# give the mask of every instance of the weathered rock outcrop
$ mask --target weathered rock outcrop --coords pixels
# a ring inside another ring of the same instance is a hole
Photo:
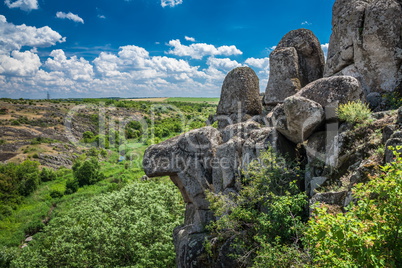
[[[298,29],[290,32],[284,36],[270,56],[270,76],[264,99],[264,103],[268,105],[276,104],[284,101],[284,99],[294,94],[303,87],[316,80],[323,77],[324,66],[325,62],[320,43],[314,34],[310,30],[304,29]]]
[[[174,242],[176,250],[176,259],[178,267],[210,267],[213,266],[205,253],[204,244],[205,239],[208,235],[204,227],[214,218],[213,214],[209,209],[209,204],[206,198],[206,191],[225,194],[239,192],[241,185],[241,169],[245,167],[253,160],[259,157],[262,151],[266,151],[269,146],[281,153],[294,157],[295,153],[294,145],[273,128],[264,127],[252,122],[243,122],[235,125],[231,125],[220,131],[211,127],[206,127],[189,132],[156,145],[150,146],[145,152],[143,164],[145,172],[149,177],[162,176],[169,176],[181,192],[186,205],[185,220],[184,225],[176,228],[174,232]],[[229,246],[224,244],[221,249],[220,258],[226,256],[225,249]]]
[[[244,121],[250,118],[251,116],[261,114],[262,108],[259,93],[259,81],[258,77],[252,69],[248,67],[238,67],[228,73],[223,83],[220,100],[217,110],[217,117],[219,128],[223,128],[228,125]]]
[[[333,15],[332,24],[333,30],[330,41],[324,76],[343,75],[347,75],[355,77],[359,80],[366,95],[372,92],[389,92],[397,90],[401,90],[402,76],[401,70],[402,54],[402,9],[400,1],[394,0],[337,0],[333,7]]]
[[[309,84],[300,90],[296,95],[302,97],[312,100],[318,103],[324,107],[331,106],[336,106],[339,104],[343,104],[347,103],[351,101],[358,101],[364,99],[364,95],[359,82],[356,78],[348,76],[336,76],[332,77],[319,79]]]
[[[318,103],[300,96],[293,96],[286,98],[283,104],[277,106],[273,111],[273,121],[274,127],[291,141],[295,143],[300,143],[306,140],[323,121],[325,116],[323,107]]]

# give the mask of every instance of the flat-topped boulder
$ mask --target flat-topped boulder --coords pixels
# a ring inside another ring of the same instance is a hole
[[[300,96],[314,101],[318,103],[324,107],[329,106],[340,104],[345,104],[352,101],[360,101],[364,100],[364,94],[361,87],[359,82],[356,78],[349,76],[333,76],[335,77],[322,78],[315,81],[309,84],[300,90],[295,96]]]

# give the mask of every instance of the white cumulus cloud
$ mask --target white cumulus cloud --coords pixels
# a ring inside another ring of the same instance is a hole
[[[186,56],[190,57],[194,59],[201,59],[205,56],[215,56],[222,55],[227,56],[240,55],[244,53],[233,45],[231,46],[224,46],[216,47],[213,45],[204,43],[200,43],[192,44],[188,46],[181,44],[180,40],[176,39],[178,40],[173,40],[169,41],[168,45],[174,48],[170,50],[166,53],[178,56]]]
[[[191,37],[185,36],[185,40],[188,41],[192,42],[196,42],[195,38]]]
[[[265,69],[269,68],[269,59],[268,57],[264,58],[256,58],[250,57],[252,58],[249,58],[244,62],[248,65],[252,67],[255,67],[261,69]]]
[[[234,68],[242,66],[241,64],[234,60],[232,60],[228,58],[219,58],[210,57],[207,61],[207,65],[208,65],[212,68],[223,70],[223,71],[228,72]]]
[[[34,47],[49,47],[54,45],[57,43],[61,43],[66,40],[57,32],[52,30],[50,27],[46,26],[39,28],[28,26],[24,24],[20,25],[16,25],[7,22],[6,17],[0,14],[0,53],[9,53],[15,50],[20,50],[23,46]]]
[[[170,6],[168,7],[173,7],[177,5],[181,4],[184,2],[181,0],[161,0],[161,6],[163,7]]]
[[[32,76],[38,71],[40,66],[42,65],[40,59],[38,55],[29,51],[22,52],[16,51],[12,51],[11,56],[5,55],[0,55],[0,75],[19,76]]]
[[[37,0],[18,0],[14,1],[10,0],[5,0],[5,4],[10,8],[18,8],[25,11],[29,11],[34,10],[39,8]]]
[[[74,80],[87,81],[91,80],[94,74],[93,67],[90,63],[83,58],[78,58],[74,56],[68,59],[63,50],[59,49],[52,51],[49,56],[53,58],[48,58],[44,65],[44,66],[48,68],[52,71],[63,73],[65,77]]]
[[[84,24],[84,20],[80,17],[77,15],[70,12],[68,13],[60,12],[60,11],[56,13],[56,17],[62,19],[67,19],[71,20],[75,22]]]
[[[248,58],[245,62],[245,64],[249,66],[255,70],[257,74],[260,79],[260,90],[261,92],[265,91],[265,88],[268,82],[270,71],[270,62],[268,57],[264,58],[256,58],[250,57],[252,58]]]

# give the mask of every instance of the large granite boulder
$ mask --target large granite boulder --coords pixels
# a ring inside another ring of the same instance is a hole
[[[325,62],[324,55],[319,41],[315,35],[310,30],[304,29],[299,29],[291,31],[283,37],[275,49],[270,56],[270,76],[264,99],[265,104],[270,105],[282,102],[286,98],[296,93],[299,89],[316,80],[323,77],[324,66]]]
[[[273,123],[275,128],[292,142],[296,143],[300,143],[306,140],[314,131],[317,127],[321,125],[324,120],[325,115],[323,107],[317,102],[298,96],[292,96],[285,99],[284,103],[276,107],[273,112]]]
[[[322,78],[315,81],[309,84],[300,90],[296,95],[302,97],[312,100],[318,103],[324,107],[337,105],[338,104],[345,104],[351,101],[358,101],[364,99],[364,95],[359,82],[356,78],[349,76],[333,76],[335,77]]]
[[[333,7],[333,13],[332,26],[333,30],[330,41],[324,76],[343,75],[347,75],[355,77],[359,80],[366,95],[372,92],[377,92],[381,93],[401,90],[402,75],[401,71],[402,51],[402,9],[400,1],[396,0],[337,0]]]
[[[287,48],[282,48],[274,50],[270,55],[270,77],[268,83],[264,100],[264,104],[268,105],[272,105],[283,102],[285,98],[297,93],[296,92],[302,88],[298,54],[294,47],[289,47]]]
[[[220,99],[217,109],[217,117],[219,128],[225,127],[228,125],[244,121],[254,115],[262,114],[262,106],[259,94],[259,79],[255,72],[250,67],[238,67],[229,72],[224,81],[222,87]]]

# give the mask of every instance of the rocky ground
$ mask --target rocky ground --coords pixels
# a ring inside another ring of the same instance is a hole
[[[72,102],[25,100],[10,100],[4,99],[0,101],[0,162],[20,162],[26,159],[37,160],[44,166],[55,168],[64,167],[71,167],[73,159],[78,155],[82,153],[87,148],[78,143],[82,138],[82,134],[86,131],[91,131],[97,133],[99,122],[99,116],[100,112],[99,107],[91,105],[79,106],[80,104]],[[115,108],[106,110],[105,116],[116,119],[131,116],[137,113],[129,109],[121,108]]]

